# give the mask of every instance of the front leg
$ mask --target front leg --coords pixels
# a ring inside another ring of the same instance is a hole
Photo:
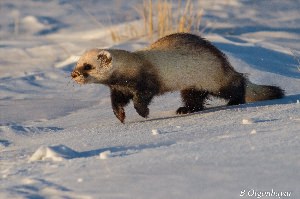
[[[132,97],[132,96],[121,91],[117,89],[113,88],[111,88],[111,98],[112,108],[115,115],[122,123],[124,123],[125,117],[125,112],[124,108],[129,102]]]
[[[133,99],[134,107],[139,115],[145,118],[149,115],[149,110],[148,106],[150,103],[154,95],[152,93],[146,92],[137,92],[133,97]]]

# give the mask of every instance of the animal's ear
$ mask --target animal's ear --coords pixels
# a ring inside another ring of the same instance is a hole
[[[106,50],[102,50],[102,52],[101,50],[97,56],[97,60],[101,62],[101,64],[102,64],[106,66],[110,66],[111,62],[112,62],[112,58],[111,53],[110,53],[107,51]]]

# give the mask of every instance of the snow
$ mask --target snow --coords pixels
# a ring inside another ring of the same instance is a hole
[[[242,120],[242,124],[253,124],[255,121],[251,118],[249,119],[244,119]]]
[[[254,129],[249,133],[252,135],[256,134],[258,132]]]
[[[47,146],[41,146],[29,159],[30,162],[41,160],[46,160],[48,159],[54,161],[62,161],[66,159],[69,159],[79,157],[79,153],[66,146],[62,145],[57,145],[59,146],[51,146],[45,147]]]
[[[156,129],[152,129],[152,135],[157,135],[161,134],[160,130]]]
[[[106,159],[110,157],[111,157],[111,151],[108,150],[108,151],[101,152],[99,155],[100,159]]]
[[[280,198],[299,198],[300,138],[300,73],[299,69],[300,45],[300,5],[298,1],[240,1],[236,0],[222,1],[199,1],[204,13],[201,25],[202,35],[210,40],[228,56],[231,63],[240,72],[246,73],[251,81],[260,84],[277,85],[286,90],[286,97],[282,99],[227,107],[222,100],[214,99],[208,102],[209,108],[201,112],[187,115],[177,116],[174,111],[180,106],[180,97],[178,93],[172,93],[155,98],[150,107],[150,115],[148,119],[141,118],[135,111],[132,104],[126,107],[126,121],[123,125],[116,119],[111,109],[109,89],[101,85],[78,85],[71,80],[70,73],[80,55],[86,50],[92,48],[119,48],[127,50],[137,50],[145,47],[151,42],[148,37],[142,36],[114,43],[110,35],[111,28],[123,30],[134,25],[143,26],[138,14],[133,8],[141,1],[132,0],[130,4],[126,1],[69,1],[65,0],[43,1],[30,0],[24,1],[1,0],[0,5],[0,109],[0,198],[181,198],[212,198],[257,198],[264,192],[291,193],[289,197]]]

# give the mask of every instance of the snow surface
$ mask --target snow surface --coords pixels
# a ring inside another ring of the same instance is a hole
[[[0,198],[129,198],[173,198],[188,199],[243,198],[239,195],[245,193],[244,198],[300,198],[300,136],[300,73],[299,69],[300,45],[300,4],[299,0],[245,1],[200,1],[200,6],[205,10],[201,26],[202,34],[228,55],[233,66],[239,71],[248,74],[251,81],[261,84],[277,85],[285,89],[287,95],[284,99],[254,103],[229,107],[224,106],[222,100],[210,100],[210,108],[202,112],[183,116],[175,116],[175,111],[180,105],[179,93],[174,93],[156,98],[150,106],[150,117],[146,120],[137,115],[131,103],[126,109],[127,116],[125,124],[121,124],[112,113],[108,89],[100,85],[91,85],[79,86],[71,81],[70,72],[79,56],[87,49],[97,47],[106,48],[110,47],[133,50],[145,47],[150,41],[145,36],[115,44],[110,37],[110,27],[123,29],[129,24],[143,24],[133,7],[140,1],[81,1],[55,0],[51,1],[37,0],[18,1],[2,0],[0,6]],[[277,195],[262,197],[262,192],[277,192]],[[290,197],[283,195],[290,192]]]

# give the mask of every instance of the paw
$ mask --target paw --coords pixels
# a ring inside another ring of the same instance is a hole
[[[115,115],[121,122],[122,123],[124,124],[125,116],[126,118],[124,108],[119,108],[118,110],[114,110],[114,113]]]
[[[196,107],[198,108],[194,107],[192,108],[186,107],[179,107],[176,112],[176,114],[187,114],[197,112],[204,110],[203,109],[202,107]]]
[[[145,118],[147,118],[149,114],[149,108],[148,107],[140,106],[139,107],[135,107],[136,110],[139,115]]]
[[[190,113],[190,110],[186,107],[179,107],[176,112],[176,114],[186,114]]]

